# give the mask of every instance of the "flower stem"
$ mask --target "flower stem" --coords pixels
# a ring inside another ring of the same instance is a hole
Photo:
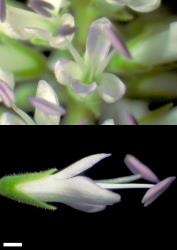
[[[13,105],[12,108],[16,114],[18,114],[23,120],[27,125],[36,125],[33,120],[32,120],[30,116],[27,115],[24,111],[20,109],[15,105]]]

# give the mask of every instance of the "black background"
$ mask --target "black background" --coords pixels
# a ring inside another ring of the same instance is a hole
[[[53,212],[28,206],[24,204],[20,204],[2,197],[0,199],[0,242],[5,242],[22,241],[24,245],[23,249],[32,249],[32,247],[45,247],[48,249],[59,249],[76,248],[82,249],[86,247],[115,249],[136,248],[141,249],[145,247],[158,248],[166,245],[167,249],[172,249],[175,243],[175,229],[172,228],[176,225],[176,183],[174,183],[167,192],[162,195],[157,201],[147,208],[143,208],[140,202],[144,192],[132,190],[119,192],[122,196],[122,202],[109,208],[102,212],[93,214],[89,214],[81,212],[60,204],[58,204],[58,210]],[[123,162],[124,157],[128,152],[136,156],[153,169],[156,174],[162,179],[168,176],[176,175],[177,163],[177,153],[176,146],[177,138],[176,127],[170,126],[101,126],[67,126],[51,127],[33,126],[31,127],[5,127],[1,129],[0,172],[0,176],[15,173],[42,170],[55,167],[61,169],[77,160],[90,154],[105,152],[106,153],[112,153],[112,157],[105,159],[87,172],[87,175],[94,178],[105,178],[122,176],[130,173],[125,166]]]

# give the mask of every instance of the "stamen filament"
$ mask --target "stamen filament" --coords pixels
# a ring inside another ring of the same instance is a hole
[[[97,76],[98,76],[105,70],[111,60],[115,53],[117,53],[117,52],[114,48],[108,55],[106,58],[100,66],[100,68],[99,66],[95,74]]]
[[[98,185],[103,188],[106,189],[138,189],[140,188],[147,189],[151,188],[155,185],[153,184],[141,184],[137,183],[127,184],[119,183],[121,184],[107,183],[101,183],[97,182],[97,186]]]
[[[28,116],[25,112],[20,109],[15,105],[13,105],[12,108],[16,114],[18,114],[24,121],[27,125],[36,125],[32,119],[31,120],[30,116]]]
[[[79,65],[81,69],[83,69],[84,63],[82,58],[78,52],[70,42],[68,41],[67,47],[74,59],[78,64]]]
[[[96,180],[96,182],[103,183],[113,183],[111,184],[115,183],[113,184],[123,183],[127,183],[135,181],[141,179],[141,175],[133,175],[129,176],[121,177],[110,179]]]

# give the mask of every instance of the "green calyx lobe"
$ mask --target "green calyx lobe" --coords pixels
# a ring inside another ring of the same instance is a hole
[[[0,179],[0,193],[1,195],[13,200],[30,205],[36,206],[37,207],[46,209],[51,210],[56,210],[57,208],[44,202],[38,200],[21,191],[18,187],[21,184],[37,180],[45,178],[50,175],[56,172],[58,170],[54,168],[46,171],[45,171],[30,173],[21,174],[17,175],[13,175],[5,176]]]

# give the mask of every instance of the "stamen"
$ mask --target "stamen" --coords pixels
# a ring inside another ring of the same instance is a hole
[[[114,48],[108,55],[105,59],[100,65],[97,70],[96,69],[95,75],[98,76],[104,71],[110,62],[112,58],[116,52],[116,51]]]
[[[140,189],[138,188],[143,189],[148,189],[154,187],[154,184],[140,184],[138,183],[139,184],[135,183],[129,184],[124,183],[126,184],[123,184],[119,183],[121,184],[107,183],[103,183],[97,182],[97,186],[98,185],[103,188],[108,189]]]
[[[77,27],[75,26],[65,25],[61,27],[58,32],[58,35],[63,36],[69,36],[75,33],[77,29]]]
[[[123,183],[127,183],[135,181],[135,180],[139,180],[141,177],[141,175],[132,175],[130,176],[122,177],[110,179],[96,180],[96,182],[105,183],[113,183],[111,184],[115,183],[113,184]]]
[[[67,47],[68,49],[71,54],[76,62],[76,64],[77,62],[79,66],[82,70],[84,67],[84,62],[82,58],[78,52],[70,42],[68,40]]]
[[[142,200],[142,204],[143,203],[145,207],[149,205],[154,201],[163,193],[167,190],[176,178],[177,177],[168,177],[152,187],[152,188],[147,191]]]
[[[15,105],[13,105],[12,108],[16,114],[20,116],[26,124],[27,125],[36,125],[34,121],[33,121],[31,117],[22,110],[20,109]]]
[[[1,80],[0,81],[0,98],[1,98],[3,103],[8,107],[11,107],[15,102],[15,95],[13,91],[5,81]]]
[[[157,176],[144,164],[138,160],[138,159],[131,155],[126,155],[125,159],[124,160],[125,163],[129,169],[129,170],[135,174],[140,174],[142,177],[143,178],[147,180],[155,183],[159,182],[159,180]]]
[[[110,40],[114,49],[123,54],[126,58],[131,59],[132,57],[127,47],[123,37],[116,29],[116,32],[113,26],[109,28],[106,28],[105,30],[106,34]]]
[[[51,14],[49,10],[53,10],[54,8],[55,7],[51,4],[47,2],[40,0],[30,0],[29,3],[29,8],[30,6],[32,10],[46,17],[51,17]]]
[[[131,113],[127,113],[127,117],[128,125],[138,125],[138,123],[136,119]]]
[[[64,108],[61,107],[57,105],[47,101],[41,98],[35,97],[29,97],[29,99],[32,105],[36,108],[49,115],[54,115],[61,116],[65,114],[66,113],[64,109]]]
[[[6,18],[6,0],[0,0],[0,22],[4,22]]]

